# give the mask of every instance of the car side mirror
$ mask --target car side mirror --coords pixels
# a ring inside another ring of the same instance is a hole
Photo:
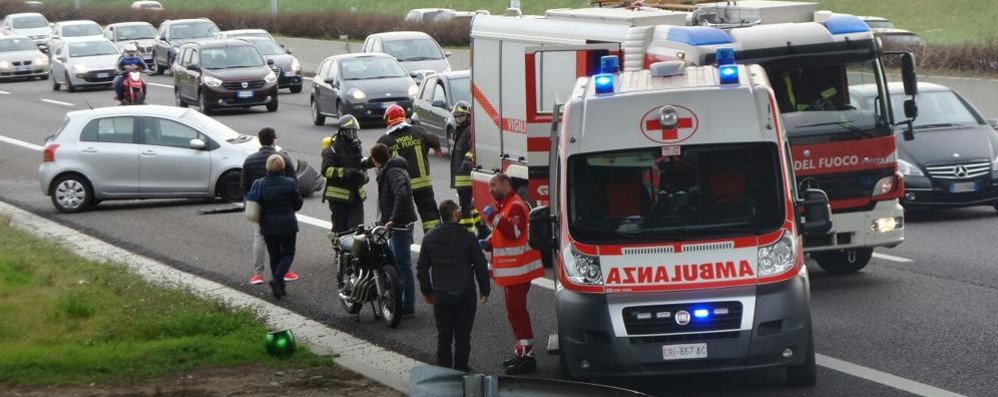
[[[275,61],[273,59],[269,58],[266,61],[267,65],[274,65],[275,63]]]
[[[542,206],[532,209],[529,215],[529,220],[528,243],[530,247],[543,253],[548,253],[554,248],[553,231],[553,224],[550,212],[550,208],[546,206]]]
[[[442,100],[437,100],[432,102],[432,106],[440,108],[447,109],[447,104]]]
[[[989,125],[994,129],[998,130],[998,119],[992,118],[988,118],[990,119],[987,119]]]
[[[420,75],[419,74],[415,72],[410,72],[408,73],[410,77],[415,79],[416,78]]]
[[[290,48],[285,48],[286,53],[289,54],[293,54],[293,50]]]
[[[911,53],[905,53],[901,55],[902,71],[902,77],[905,94],[908,96],[914,96],[918,93],[916,69],[914,55]]]
[[[831,210],[827,194],[823,190],[817,189],[808,189],[803,193],[804,198],[799,203],[799,211],[802,215],[799,224],[804,235],[817,236],[828,234],[832,230]]]
[[[206,148],[206,144],[203,140],[199,139],[191,139],[189,143],[191,149],[198,150],[203,150]]]
[[[199,65],[193,63],[186,66],[186,69],[190,71],[199,71],[201,70]]]

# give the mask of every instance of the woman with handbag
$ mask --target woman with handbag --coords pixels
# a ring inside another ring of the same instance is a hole
[[[248,220],[253,221],[255,217],[265,241],[270,259],[272,278],[269,284],[276,299],[280,299],[286,295],[284,277],[292,265],[295,255],[296,235],[299,230],[295,214],[304,204],[296,181],[292,178],[284,176],[285,162],[283,156],[275,154],[268,157],[266,163],[267,175],[255,181],[247,197],[246,208]]]

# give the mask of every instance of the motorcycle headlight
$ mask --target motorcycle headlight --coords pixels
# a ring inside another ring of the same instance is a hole
[[[278,79],[276,75],[273,71],[269,71],[267,75],[263,79],[268,83],[273,83],[277,81]]]
[[[73,66],[73,70],[77,73],[86,73],[88,70],[87,66],[83,64],[74,64]]]
[[[573,247],[571,249],[563,250],[564,254],[564,269],[569,278],[576,284],[589,285],[603,285],[603,278],[600,264],[599,257],[586,255],[579,252]]]
[[[759,248],[758,253],[758,276],[762,277],[775,275],[783,273],[791,269],[794,265],[796,257],[795,253],[796,247],[793,239],[788,232],[784,231],[783,235],[773,244]]]
[[[909,162],[901,159],[897,159],[897,164],[900,171],[906,176],[924,176],[924,174],[920,168]]]
[[[355,100],[361,101],[365,99],[366,99],[366,95],[362,90],[354,88],[350,90],[349,95]]]
[[[413,97],[415,97],[418,91],[418,89],[417,85],[413,84],[408,88],[408,96]]]
[[[211,76],[203,76],[202,80],[203,80],[204,84],[210,87],[216,87],[221,86],[223,82],[219,79]]]
[[[296,59],[294,59],[291,65],[291,70],[296,73],[297,73],[301,71],[301,67],[299,61]]]

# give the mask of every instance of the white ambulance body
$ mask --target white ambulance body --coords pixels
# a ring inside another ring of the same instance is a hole
[[[808,204],[798,200],[789,145],[765,71],[760,66],[683,67],[681,61],[648,70],[619,73],[610,83],[613,92],[599,93],[608,84],[606,75],[579,79],[550,135],[549,207],[538,207],[531,213],[530,244],[553,258],[557,272],[556,306],[559,335],[548,344],[557,348],[564,371],[577,378],[642,375],[759,368],[786,368],[789,384],[814,384],[815,376],[808,274],[804,262],[802,229],[824,234],[830,226],[828,197],[816,189],[803,192]],[[798,209],[807,214],[806,222],[796,217]]]

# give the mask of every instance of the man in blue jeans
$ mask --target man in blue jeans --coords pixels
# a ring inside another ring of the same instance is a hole
[[[392,231],[389,244],[396,269],[401,279],[403,289],[401,315],[406,316],[414,315],[415,291],[415,282],[412,270],[411,246],[413,242],[413,224],[416,220],[416,213],[406,159],[399,156],[391,156],[386,145],[378,143],[371,150],[371,159],[377,168],[378,199],[380,218],[378,222]]]

